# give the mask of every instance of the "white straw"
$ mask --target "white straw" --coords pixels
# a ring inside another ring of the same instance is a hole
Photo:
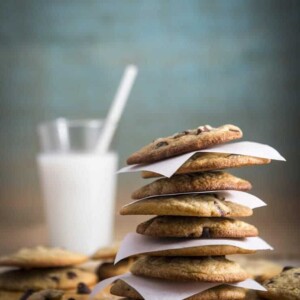
[[[123,111],[129,95],[137,74],[138,70],[135,65],[128,65],[125,70],[123,77],[119,86],[116,94],[111,106],[104,125],[103,132],[96,146],[96,151],[99,152],[104,153],[108,150],[112,140],[119,121]]]

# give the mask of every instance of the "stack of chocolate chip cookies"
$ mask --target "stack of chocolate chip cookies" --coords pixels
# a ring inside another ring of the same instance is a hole
[[[219,171],[228,168],[265,164],[270,163],[269,159],[259,158],[250,156],[220,153],[198,152],[189,159],[169,178],[159,178],[132,193],[132,199],[144,199],[125,206],[121,209],[121,215],[154,215],[156,216],[138,225],[136,230],[139,234],[158,238],[169,239],[173,238],[186,239],[236,239],[254,237],[258,235],[257,227],[235,218],[251,216],[253,212],[251,208],[227,200],[220,192],[226,190],[247,191],[251,189],[251,183],[227,172]],[[250,276],[236,263],[226,258],[225,255],[234,254],[247,254],[256,252],[234,246],[220,244],[187,248],[164,250],[150,253],[138,258],[130,270],[133,275],[165,280],[210,282],[221,283],[230,283],[243,281]],[[164,138],[159,138],[131,155],[127,160],[127,164],[147,164],[157,162],[186,153],[207,148],[234,140],[242,137],[242,132],[238,127],[231,125],[226,125],[216,128],[206,125],[193,130],[189,130]],[[187,299],[242,299],[246,296],[244,289],[227,285],[220,285]],[[141,295],[122,280],[118,280],[111,288],[112,294],[133,299],[143,299]],[[147,171],[142,173],[143,178],[158,178],[159,174]]]
[[[0,273],[0,300],[25,300],[30,299],[34,292],[41,291],[39,298],[31,298],[35,299],[87,299],[92,287],[96,284],[97,280],[96,274],[91,272],[86,271],[76,266],[84,262],[89,258],[84,255],[75,253],[58,248],[47,248],[42,246],[34,248],[26,248],[22,249],[17,252],[7,256],[0,257],[0,266],[12,267],[14,268]]]

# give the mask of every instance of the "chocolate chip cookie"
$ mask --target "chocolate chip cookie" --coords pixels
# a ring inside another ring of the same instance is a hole
[[[229,286],[219,286],[207,290],[201,293],[194,295],[190,297],[186,298],[186,300],[217,300],[221,299],[226,300],[231,300],[244,299],[246,291],[246,289]],[[110,290],[113,295],[124,297],[127,297],[131,299],[144,299],[139,293],[125,282],[121,280],[117,280],[113,285]]]
[[[96,274],[82,270],[78,268],[51,268],[47,269],[46,268],[42,269],[37,269],[23,270],[25,269],[7,271],[0,274],[0,290],[15,291],[21,291],[34,290],[34,291],[46,289],[60,289],[64,290],[75,289],[80,282],[84,283],[89,286],[94,284],[97,282],[97,278]]]
[[[88,257],[82,254],[76,253],[59,248],[50,248],[39,246],[34,248],[23,248],[15,253],[5,256],[0,257],[0,266],[8,266],[26,268],[38,268],[59,267],[63,267],[67,266],[76,265],[87,261]]]
[[[226,218],[213,218],[191,217],[163,216],[160,216],[151,219],[138,225],[136,231],[137,233],[149,236],[158,237],[194,238],[241,238],[257,236],[258,232],[257,228],[245,222],[239,220]]]
[[[196,153],[179,168],[174,174],[183,174],[199,172],[207,171],[218,170],[229,168],[237,168],[247,166],[266,164],[270,163],[272,161],[269,159],[261,158],[249,156],[232,154],[218,153]],[[142,177],[144,178],[161,177],[161,175],[153,172],[147,171],[142,172]]]
[[[172,176],[171,178],[162,178],[142,187],[134,192],[133,191],[132,198],[135,199],[139,199],[152,196],[160,195],[181,193],[196,192],[208,191],[221,190],[248,190],[252,188],[250,182],[232,175],[228,173],[222,172],[206,172],[202,173],[195,173],[179,175]]]
[[[152,198],[141,200],[125,206],[121,208],[120,213],[122,215],[162,215],[185,216],[219,217],[243,217],[250,216],[254,213],[251,208],[235,203],[229,201],[225,201],[225,198],[219,194],[208,193],[210,194],[190,194],[174,196],[169,196]]]
[[[244,249],[239,247],[228,245],[211,245],[207,246],[202,246],[186,248],[172,249],[153,252],[147,252],[142,254],[153,256],[220,256],[236,254],[253,254],[257,251],[253,250]]]
[[[112,245],[107,247],[103,247],[99,249],[92,255],[91,259],[95,260],[99,260],[114,259],[119,249],[120,245],[121,244],[117,242]]]
[[[113,276],[121,275],[129,271],[130,267],[132,264],[134,260],[133,258],[128,258],[130,259],[125,259],[115,264],[112,262],[105,262],[103,263],[98,267],[96,272],[100,281]]]
[[[139,276],[151,277],[171,280],[188,281],[197,281],[220,282],[226,283],[242,281],[248,278],[248,274],[236,263],[228,260],[224,257],[179,257],[157,257],[145,256],[137,259],[136,262],[132,265],[131,270],[132,274]]]
[[[284,269],[280,274],[275,276],[263,283],[264,287],[269,291],[265,292],[259,292],[260,295],[267,299],[274,300],[300,300],[300,268],[291,268],[289,267]]]
[[[241,129],[233,125],[224,125],[217,128],[214,128],[209,125],[201,126],[195,129],[188,130],[166,137],[157,139],[150,143],[131,155],[127,160],[127,164],[141,164],[154,162],[185,153],[210,147],[219,144],[231,141],[242,137],[242,133]]]
[[[279,274],[282,270],[282,266],[279,264],[269,260],[263,259],[246,259],[242,257],[243,258],[238,258],[237,261],[241,266],[252,278],[261,283]]]

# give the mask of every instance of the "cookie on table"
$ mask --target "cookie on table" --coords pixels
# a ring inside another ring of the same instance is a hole
[[[282,270],[282,266],[279,264],[269,260],[261,259],[251,259],[239,258],[241,259],[237,259],[237,261],[242,267],[252,278],[261,283],[279,274]]]
[[[110,246],[99,248],[91,257],[91,259],[96,260],[100,260],[113,259],[115,258],[120,247],[120,243],[118,242],[116,242]]]
[[[192,217],[170,216],[157,216],[138,225],[136,231],[137,233],[149,236],[158,237],[194,238],[238,238],[253,237],[258,235],[258,231],[256,227],[240,220],[225,218],[218,218],[210,217],[212,218]]]
[[[183,174],[190,173],[207,171],[218,170],[229,168],[237,168],[247,166],[267,164],[272,161],[269,159],[250,156],[233,154],[217,153],[195,153],[192,157],[185,162],[174,174]],[[160,174],[148,171],[142,171],[142,178],[162,177]]]
[[[133,257],[128,259],[125,259],[121,261],[114,265],[114,263],[112,262],[105,262],[103,263],[98,267],[96,272],[100,281],[114,276],[121,275],[129,271],[130,267],[134,261]]]
[[[195,129],[188,130],[166,137],[157,139],[150,143],[131,155],[127,160],[127,164],[139,164],[150,163],[162,160],[171,157],[189,152],[206,148],[240,138],[242,137],[242,133],[241,129],[233,125],[224,125],[217,128],[214,128],[209,125],[201,126]]]
[[[76,291],[67,291],[51,289],[47,289],[39,291],[34,292],[36,291],[28,290],[27,292],[23,293],[23,295],[17,299],[8,299],[11,300],[66,300],[106,300],[104,299],[109,300],[115,299],[115,297],[111,297],[108,293],[106,295],[102,292],[91,298],[90,297],[91,289],[83,283],[79,283]],[[9,300],[7,299],[2,299],[5,300]]]
[[[207,246],[202,246],[186,248],[173,249],[151,252],[146,252],[142,254],[153,256],[220,256],[238,254],[253,254],[257,252],[254,250],[244,249],[242,248],[229,245],[211,245]]]
[[[259,294],[266,299],[275,300],[300,300],[300,268],[287,267],[283,269],[281,273],[264,282],[263,285],[267,290],[266,292],[259,292]]]
[[[76,253],[66,250],[59,248],[51,248],[40,246],[33,248],[23,248],[16,252],[12,254],[5,256],[0,257],[0,266],[8,266],[24,268],[38,268],[59,267],[63,267],[75,265],[80,264],[87,261],[88,257],[82,254]]]
[[[219,190],[239,190],[243,191],[252,189],[251,183],[243,179],[237,177],[225,172],[216,171],[216,172],[193,173],[189,174],[176,175],[169,178],[162,178],[155,181],[142,187],[134,192],[133,191],[132,198],[135,199],[139,199],[152,196],[160,195],[181,193],[198,192],[210,191]]]
[[[231,300],[244,299],[246,293],[246,289],[229,286],[223,285],[225,286],[220,286],[209,289],[201,293],[194,295],[190,297],[186,298],[186,300],[216,300],[220,299],[227,300]],[[122,280],[117,280],[111,288],[111,294],[118,296],[125,297],[132,299],[144,299],[135,289]]]
[[[226,201],[224,197],[219,194],[210,193],[208,194],[191,194],[172,196],[149,198],[132,203],[121,208],[120,213],[122,215],[162,215],[185,216],[221,217],[225,216],[230,217],[243,217],[250,216],[254,213],[251,208],[232,202]]]
[[[223,256],[211,257],[160,257],[144,256],[137,259],[132,266],[130,270],[134,275],[172,280],[185,281],[197,281],[220,282],[228,283],[242,281],[248,278],[248,274],[235,262],[228,260]]]
[[[75,289],[77,288],[78,283],[82,282],[89,286],[93,285],[97,282],[97,278],[96,274],[82,270],[78,268],[73,268],[68,268],[34,269],[26,270],[22,269],[14,270],[7,271],[0,274],[0,290],[15,291],[15,292],[20,291],[34,290],[36,291],[46,289],[60,289],[64,290]]]

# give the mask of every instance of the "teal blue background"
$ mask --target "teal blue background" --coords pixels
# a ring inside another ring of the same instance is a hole
[[[157,1],[143,1],[25,0],[25,1],[0,1],[0,224],[3,237],[8,237],[8,228],[14,228],[17,235],[19,229],[30,226],[44,226],[41,197],[38,186],[35,157],[38,150],[36,128],[39,122],[59,117],[74,118],[94,118],[105,117],[125,67],[129,63],[137,63],[140,72],[121,121],[113,146],[119,153],[121,165],[130,153],[157,137],[205,124],[217,126],[226,123],[235,124],[243,128],[245,139],[266,143],[276,147],[287,159],[288,163],[275,163],[270,166],[243,169],[234,172],[252,181],[254,186],[253,192],[268,202],[269,207],[255,211],[255,215],[250,221],[257,225],[261,232],[276,248],[278,253],[296,254],[300,246],[300,238],[296,228],[299,224],[299,105],[300,87],[299,57],[300,1],[250,1],[225,0],[221,1]],[[123,175],[119,177],[118,208],[129,200],[131,191],[145,183],[136,175]],[[129,228],[133,230],[139,218],[117,218],[117,236],[121,236]],[[19,246],[17,242],[5,247],[9,249]],[[30,244],[30,233],[26,241]]]

